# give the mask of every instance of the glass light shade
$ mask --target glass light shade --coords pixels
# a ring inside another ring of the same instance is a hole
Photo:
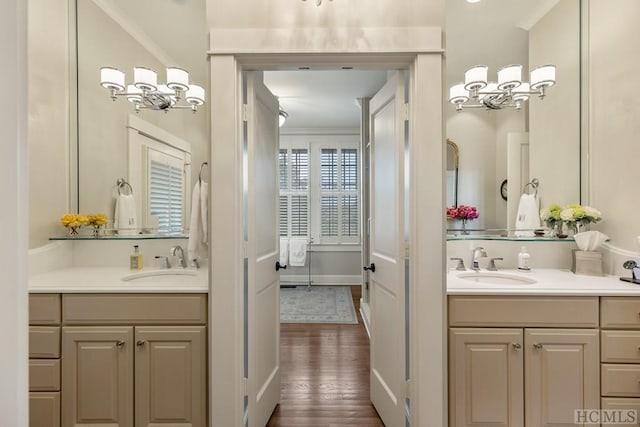
[[[520,86],[512,92],[514,102],[515,101],[527,101],[529,98],[529,89],[530,91],[529,83],[523,82]]]
[[[137,88],[145,90],[156,90],[157,86],[157,73],[149,68],[141,67],[134,67],[134,84]]]
[[[467,3],[477,3],[481,1],[482,0],[466,0]]]
[[[469,96],[468,92],[465,88],[464,83],[460,83],[455,85],[451,86],[450,91],[450,95],[449,102],[453,104],[461,104],[466,102],[469,100]]]
[[[288,113],[281,109],[279,111],[279,127],[282,127],[286,121],[288,117]]]
[[[102,67],[100,70],[101,80],[101,84],[104,88],[112,90],[120,91],[124,90],[125,86],[125,74],[119,70],[115,68],[111,67]]]
[[[498,71],[498,89],[502,90],[506,90],[511,89],[518,87],[521,83],[522,79],[522,65],[509,65],[502,68]]]
[[[487,77],[488,67],[483,65],[479,65],[468,69],[465,73],[465,83],[464,88],[467,90],[481,89],[485,87],[487,83]]]
[[[197,85],[190,85],[186,93],[185,100],[188,103],[192,105],[201,105],[205,103],[205,91],[201,86]]]
[[[531,75],[530,84],[531,89],[535,90],[539,89],[543,87],[549,87],[555,84],[556,78],[555,80],[556,69],[555,65],[544,65],[532,69],[530,75]]]
[[[497,92],[498,90],[498,83],[494,82],[489,82],[486,87],[481,90],[479,94],[481,99],[483,99],[487,97],[495,96],[497,94],[488,92]]]
[[[135,104],[141,104],[142,102],[142,89],[137,88],[133,85],[128,85],[127,88],[127,100]]]
[[[174,90],[178,90],[185,91],[189,89],[189,74],[186,70],[176,67],[170,67],[166,69],[167,79],[167,86]]]

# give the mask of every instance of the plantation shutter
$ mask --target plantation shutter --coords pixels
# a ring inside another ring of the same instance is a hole
[[[185,199],[184,201],[185,188],[183,168],[185,164],[183,160],[155,150],[149,150],[148,177],[149,214],[158,218],[158,232],[165,233],[181,233],[185,230],[183,222]]]
[[[279,150],[279,166],[280,200],[279,208],[280,212],[280,235],[283,237],[303,237],[308,236],[309,230],[309,153],[307,148],[296,148],[292,149],[284,148]]]

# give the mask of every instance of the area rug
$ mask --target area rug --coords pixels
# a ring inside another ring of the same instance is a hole
[[[280,288],[280,315],[281,323],[324,323],[347,324],[357,324],[358,322],[349,286],[312,286],[309,291],[306,285],[293,288]]]

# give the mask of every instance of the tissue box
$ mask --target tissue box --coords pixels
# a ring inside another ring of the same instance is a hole
[[[602,263],[602,253],[595,251],[584,251],[575,249],[573,250],[572,265],[571,271],[576,274],[595,276],[603,276]]]

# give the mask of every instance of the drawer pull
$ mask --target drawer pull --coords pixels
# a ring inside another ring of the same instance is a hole
[[[538,350],[542,349],[543,345],[539,343],[534,343],[536,344],[533,344],[534,349]]]
[[[512,347],[517,350],[519,350],[521,348],[521,344],[519,343],[512,343]]]
[[[144,340],[138,340],[136,343],[136,344],[138,347],[145,346],[143,345],[147,342]]]
[[[125,343],[125,342],[126,341],[120,340],[116,342],[116,346],[119,348],[120,348],[124,347]]]

